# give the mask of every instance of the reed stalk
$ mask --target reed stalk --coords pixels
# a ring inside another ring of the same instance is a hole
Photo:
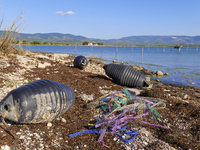
[[[23,9],[16,19],[12,22],[11,26],[7,27],[5,27],[1,35],[0,36],[0,50],[1,54],[5,55],[14,54],[22,54],[22,50],[21,47],[17,49],[15,47],[14,49],[13,43],[19,35],[19,33],[20,33],[26,28],[23,28],[26,19],[23,19],[23,14],[24,12]],[[3,17],[2,17],[0,25],[0,29],[1,29],[3,22]]]

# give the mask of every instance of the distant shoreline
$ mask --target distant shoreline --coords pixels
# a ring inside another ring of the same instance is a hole
[[[136,45],[132,46],[128,46],[116,45],[101,45],[97,46],[83,45],[69,45],[59,44],[55,44],[49,45],[51,44],[47,45],[49,44],[20,44],[21,47],[22,45],[25,46],[70,46],[85,47],[83,46],[88,47],[170,47],[175,49],[177,49],[173,47],[175,46],[163,46],[165,45],[161,46],[134,46]],[[197,48],[197,46],[182,46],[184,47],[180,47],[183,48],[188,47],[188,48],[192,47],[190,48]],[[15,46],[18,46],[18,44],[15,44]],[[199,49],[200,47],[200,46],[198,47]]]

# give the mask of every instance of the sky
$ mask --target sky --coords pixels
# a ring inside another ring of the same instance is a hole
[[[22,33],[58,33],[80,35],[88,38],[109,39],[118,39],[124,37],[146,35],[177,36],[181,35],[192,36],[196,36],[200,35],[200,0],[0,0],[0,21],[3,20],[3,23],[0,30],[2,30],[10,26],[15,19],[20,15],[22,15],[18,23],[25,21]]]

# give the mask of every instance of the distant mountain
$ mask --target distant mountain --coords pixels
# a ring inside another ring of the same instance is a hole
[[[43,41],[52,42],[77,42],[90,40],[92,40],[85,37],[81,36],[77,36],[70,34],[53,33],[42,33],[44,34],[40,33],[30,34],[21,33],[18,38],[20,40],[32,41],[36,41],[45,42]]]
[[[49,42],[68,43],[72,43],[78,42],[76,43],[81,43],[85,41],[92,42],[102,42],[105,44],[115,44],[126,43],[130,44],[141,43],[147,44],[152,43],[159,43],[178,44],[200,44],[200,36],[131,36],[125,37],[118,39],[108,39],[110,40],[100,39],[89,38],[82,36],[78,36],[70,34],[54,33],[39,33],[31,34],[21,33],[16,40],[25,40],[29,42],[35,41],[44,42]],[[0,31],[0,36],[2,33],[2,31]]]
[[[128,36],[130,37],[125,37],[118,40],[123,41],[124,41],[136,43],[171,43],[178,44],[176,43],[185,44],[200,44],[200,36]]]

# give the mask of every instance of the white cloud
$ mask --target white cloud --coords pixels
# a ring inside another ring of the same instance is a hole
[[[57,11],[55,14],[62,16],[69,15],[71,15],[76,14],[72,11],[69,11],[65,13],[64,13],[61,11]]]

